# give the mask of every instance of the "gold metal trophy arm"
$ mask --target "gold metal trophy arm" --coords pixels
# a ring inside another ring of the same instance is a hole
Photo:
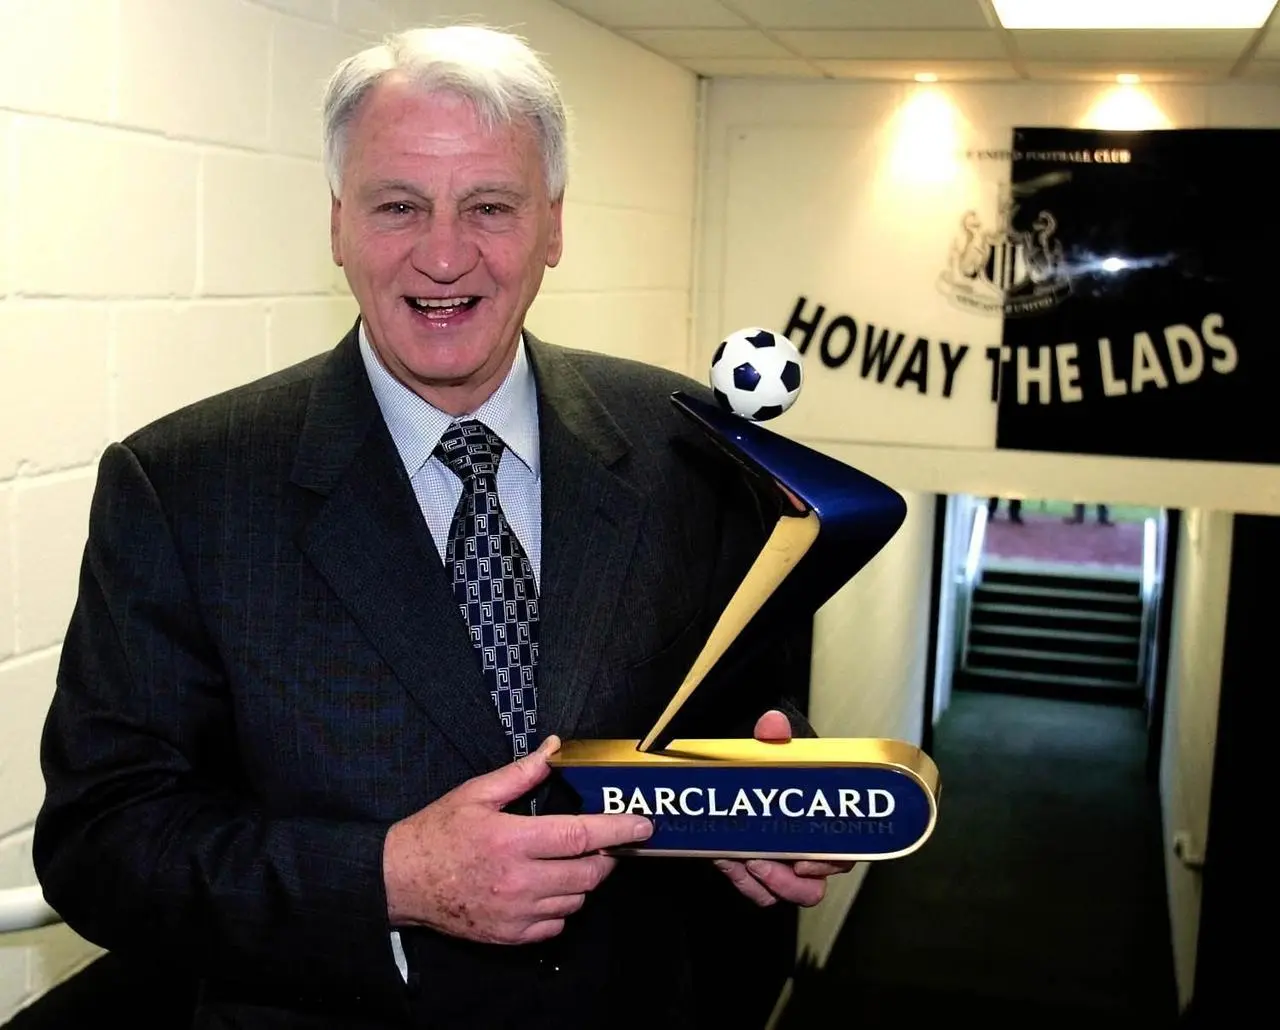
[[[784,514],[778,521],[764,546],[713,628],[704,647],[667,707],[636,749],[648,753],[715,664],[808,551],[818,537],[820,525],[817,513],[810,509],[803,514]],[[790,492],[782,488],[792,502],[800,509],[804,506]]]

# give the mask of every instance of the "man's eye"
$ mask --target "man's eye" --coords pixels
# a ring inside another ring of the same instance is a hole
[[[397,215],[403,215],[412,212],[412,207],[408,203],[402,202],[389,202],[379,206],[379,212]]]
[[[509,205],[498,203],[483,203],[476,205],[474,210],[479,214],[483,216],[495,216],[509,213],[512,209]]]

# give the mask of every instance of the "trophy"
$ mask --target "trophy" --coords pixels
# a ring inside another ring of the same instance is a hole
[[[636,813],[651,818],[655,831],[645,842],[611,850],[616,854],[851,861],[885,860],[909,855],[928,839],[936,822],[940,786],[937,766],[919,747],[904,741],[874,738],[794,738],[783,743],[743,739],[673,739],[669,729],[678,713],[736,641],[771,632],[797,617],[809,617],[883,548],[904,521],[907,506],[898,492],[853,468],[758,425],[789,407],[800,391],[800,358],[788,339],[763,329],[745,329],[726,337],[712,361],[712,383],[719,407],[677,391],[670,400],[766,493],[775,498],[782,513],[764,546],[714,626],[704,646],[657,722],[642,740],[569,740],[550,760],[582,813]]]

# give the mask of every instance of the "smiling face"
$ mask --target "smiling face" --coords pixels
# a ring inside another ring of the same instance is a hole
[[[548,196],[542,158],[532,125],[522,119],[488,131],[470,101],[449,93],[430,94],[402,79],[388,78],[369,91],[347,128],[340,196],[332,200],[331,235],[334,260],[344,268],[370,342],[384,365],[401,382],[440,409],[456,415],[473,412],[501,383],[513,361],[525,314],[537,294],[546,267],[554,267],[560,259],[562,200]]]

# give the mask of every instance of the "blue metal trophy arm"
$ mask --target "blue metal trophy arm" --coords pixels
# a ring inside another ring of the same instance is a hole
[[[795,498],[819,517],[820,533],[808,552],[756,618],[768,621],[779,608],[799,617],[809,617],[882,550],[901,526],[908,510],[902,496],[884,483],[818,451],[691,396],[678,391],[671,396],[674,405],[703,429],[707,435],[765,489],[771,489],[785,511]]]
[[[641,752],[659,749],[670,742],[672,721],[696,688],[724,656],[808,619],[883,548],[903,523],[907,504],[896,491],[868,475],[762,426],[678,391],[671,398],[674,405],[693,422],[753,480],[758,490],[774,499],[781,513],[774,532],[711,633],[708,643],[662,716],[638,746]]]

